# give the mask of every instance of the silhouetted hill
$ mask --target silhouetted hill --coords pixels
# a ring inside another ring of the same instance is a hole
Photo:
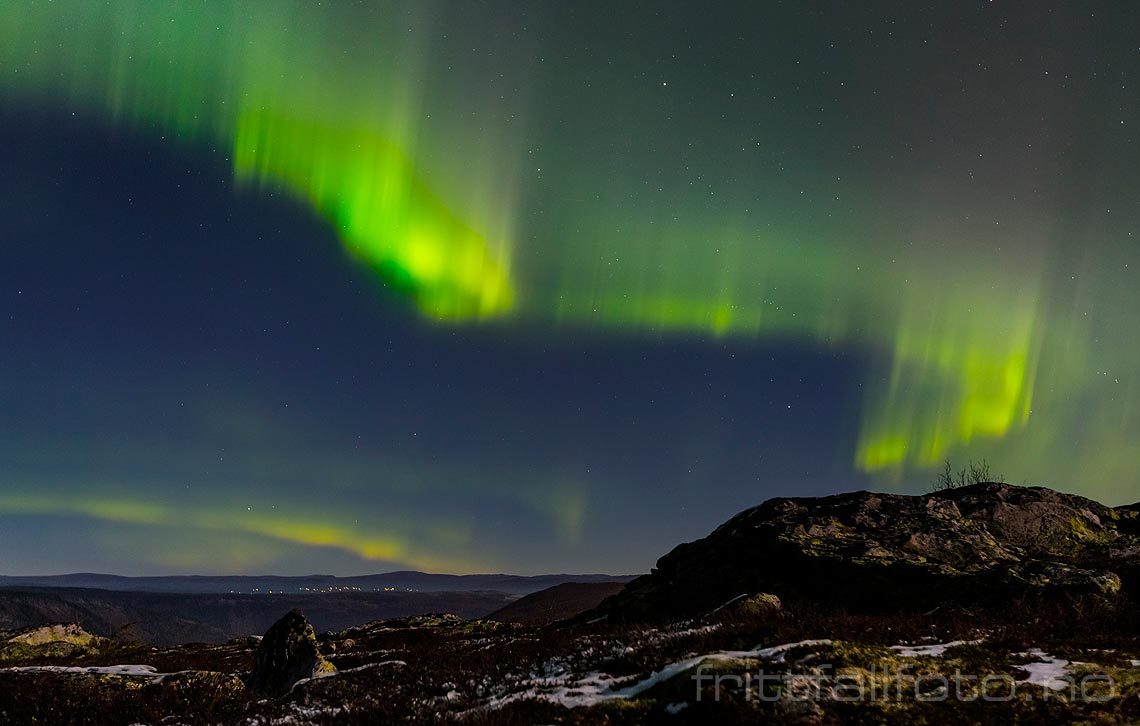
[[[936,607],[947,603],[1001,605],[1023,598],[1092,596],[1111,599],[1140,586],[1140,513],[1136,505],[1112,508],[1089,499],[1044,488],[984,483],[915,496],[860,491],[824,497],[776,498],[738,514],[703,539],[680,545],[661,558],[650,575],[639,577],[599,607],[599,612],[621,619],[703,614],[739,596],[763,592],[836,606],[883,612]]]
[[[487,616],[486,619],[494,621],[532,625],[542,625],[571,618],[600,604],[605,598],[615,594],[623,589],[624,582],[599,582],[597,583],[565,583],[534,593],[524,596]]]

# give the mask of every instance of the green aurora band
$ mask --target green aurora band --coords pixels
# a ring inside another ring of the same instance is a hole
[[[664,183],[651,194],[623,181],[618,165],[636,166],[643,157],[619,154],[611,167],[598,146],[549,152],[546,157],[563,163],[555,184],[542,175],[534,190],[521,190],[523,170],[537,165],[527,156],[546,141],[543,113],[535,112],[527,127],[496,117],[467,128],[486,100],[437,74],[440,34],[412,36],[406,26],[432,19],[429,5],[398,6],[363,17],[302,2],[9,2],[0,7],[0,90],[5,101],[80,111],[193,146],[225,149],[238,181],[288,193],[334,226],[348,253],[406,292],[426,319],[451,323],[504,319],[525,323],[747,340],[785,337],[858,352],[887,374],[866,381],[863,419],[854,456],[857,467],[893,480],[951,457],[987,456],[1004,469],[1116,499],[1119,478],[1140,472],[1135,416],[1140,392],[1124,373],[1135,369],[1134,346],[1104,344],[1116,331],[1131,330],[1128,284],[1103,262],[1114,252],[1102,245],[1082,256],[1080,279],[1063,273],[1044,250],[1074,231],[1025,222],[1010,232],[965,226],[934,204],[914,213],[904,201],[890,207],[867,185],[848,188],[840,215],[832,207],[786,211],[785,198],[747,164],[721,169],[731,191],[713,200],[681,183]],[[629,139],[607,120],[636,114],[636,98],[588,123],[594,108],[570,113],[586,133],[601,134],[611,152]],[[532,100],[557,81],[531,68]],[[1076,437],[1081,443],[1059,463],[1055,443]],[[1095,299],[1105,316],[1095,323],[1087,315]],[[894,225],[865,222],[868,216],[895,220]]]

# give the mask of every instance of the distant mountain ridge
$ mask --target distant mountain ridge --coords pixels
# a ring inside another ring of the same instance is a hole
[[[427,573],[415,571],[398,571],[368,575],[341,577],[330,575],[283,576],[265,575],[242,576],[216,575],[126,576],[94,573],[30,576],[0,576],[0,588],[20,587],[101,589],[122,592],[181,593],[194,594],[301,594],[315,592],[338,592],[358,590],[364,592],[406,591],[425,592],[482,592],[493,591],[518,596],[525,595],[565,583],[627,582],[633,579],[632,575],[582,574],[553,574],[529,576],[501,574],[483,574],[461,575]]]

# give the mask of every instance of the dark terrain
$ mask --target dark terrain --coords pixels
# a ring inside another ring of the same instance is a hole
[[[481,617],[515,600],[513,595],[500,592],[360,592],[300,594],[231,595],[156,593],[64,588],[16,588],[0,590],[0,629],[12,630],[29,626],[62,622],[79,624],[90,633],[162,647],[190,642],[221,643],[232,638],[262,633],[285,612],[301,607],[320,630],[338,630],[383,618],[397,618],[428,612],[452,612],[468,618]]]
[[[565,620],[596,607],[606,598],[623,590],[624,584],[617,582],[603,583],[564,583],[520,598],[487,616],[488,620],[531,625],[544,625],[561,620]]]
[[[632,577],[599,575],[543,575],[539,576],[485,575],[454,576],[412,572],[398,572],[341,579],[329,576],[281,577],[123,577],[94,574],[0,578],[0,631],[58,622],[77,623],[91,633],[164,646],[190,642],[219,643],[237,637],[263,633],[283,612],[301,607],[319,630],[339,630],[378,619],[403,617],[428,612],[451,612],[466,618],[482,617],[529,594],[571,581],[587,588],[599,586],[609,595]],[[586,601],[561,617],[567,617],[598,603]]]
[[[819,498],[776,498],[736,515],[705,538],[680,545],[660,559],[651,574],[636,579],[602,608],[612,617],[638,619],[699,614],[743,593],[770,592],[869,611],[928,609],[949,602],[999,608],[1023,597],[1136,596],[1140,581],[1140,513],[1135,505],[1111,508],[1089,499],[1044,488],[982,482],[917,497],[860,491]]]
[[[155,648],[92,636],[74,627],[25,631],[0,638],[0,719],[7,723],[77,724],[190,723],[214,724],[543,723],[1063,724],[1132,724],[1140,722],[1140,626],[1135,599],[1140,543],[1137,507],[1112,508],[1046,489],[983,484],[921,496],[857,493],[814,499],[776,499],[742,513],[704,539],[675,548],[654,569],[590,611],[544,626],[437,615],[382,620],[317,635],[301,613],[289,613],[263,639],[243,638],[223,644]],[[559,592],[576,599],[583,589],[564,587],[534,597],[540,611]]]

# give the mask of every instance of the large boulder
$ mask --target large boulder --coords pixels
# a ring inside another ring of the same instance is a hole
[[[730,621],[768,620],[783,612],[783,604],[777,596],[771,593],[756,593],[733,600],[714,611]]]
[[[769,592],[781,597],[804,598],[858,608],[889,610],[931,607],[944,602],[997,602],[1028,594],[1091,594],[1114,598],[1120,591],[1140,587],[1136,572],[1140,557],[1140,510],[1136,506],[1112,508],[1089,499],[1042,488],[985,483],[918,496],[860,492],[817,498],[776,498],[737,515],[703,539],[679,546],[660,559],[652,573],[632,581],[622,592],[606,600],[598,610],[619,619],[706,613],[744,593]]]
[[[314,630],[300,610],[293,609],[268,629],[253,655],[253,665],[249,685],[255,691],[264,695],[277,696],[287,694],[298,681],[334,674],[336,668],[320,654]]]

